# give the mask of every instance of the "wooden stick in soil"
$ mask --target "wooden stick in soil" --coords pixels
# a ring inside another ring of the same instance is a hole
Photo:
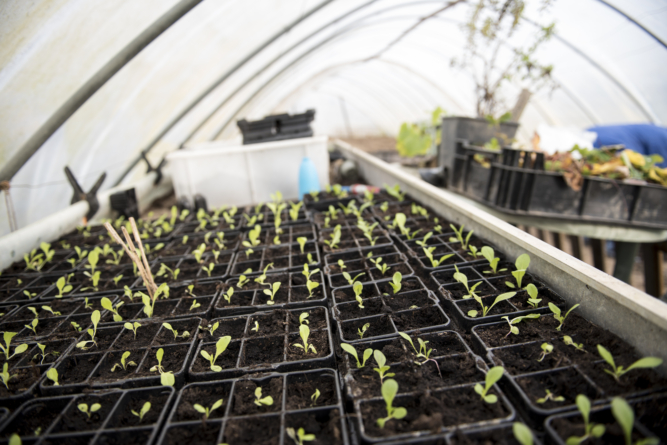
[[[124,242],[110,223],[104,223],[104,226],[115,241],[122,246],[128,255],[135,264],[145,284],[151,300],[153,300],[155,292],[157,288],[147,261],[141,240],[138,234],[136,223],[133,217],[131,217],[130,221],[135,237],[140,248],[141,259],[138,257],[137,252],[125,227],[122,227],[122,231],[127,243]]]

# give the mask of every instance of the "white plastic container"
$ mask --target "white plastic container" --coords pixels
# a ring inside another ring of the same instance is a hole
[[[326,136],[320,136],[246,145],[231,145],[227,142],[209,142],[194,145],[186,149],[173,152],[168,155],[176,197],[186,197],[191,200],[197,193],[205,197],[210,209],[224,205],[235,205],[240,206],[269,201],[271,194],[279,190],[285,199],[298,199],[298,190],[299,168],[303,157],[309,157],[315,165],[322,190],[328,184],[329,176],[329,159]]]

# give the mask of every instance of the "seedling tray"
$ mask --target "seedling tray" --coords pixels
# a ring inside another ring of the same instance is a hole
[[[364,305],[363,309],[359,308],[359,304],[356,300],[352,286],[332,290],[333,302],[332,310],[338,327],[338,332],[340,341],[351,343],[356,343],[366,339],[393,337],[399,332],[404,332],[408,333],[416,331],[423,332],[446,329],[451,323],[450,319],[441,308],[432,292],[428,291],[418,277],[408,277],[402,280],[402,288],[396,295],[388,282],[371,283],[364,286],[361,296]],[[368,322],[370,325],[363,339],[359,337],[358,332]]]
[[[488,263],[482,256],[480,251],[483,246],[488,246],[494,248],[495,256],[504,259],[504,255],[500,254],[492,245],[485,243],[473,236],[469,241],[469,245],[474,245],[478,250],[476,258],[471,254],[469,249],[461,249],[461,242],[450,240],[456,235],[453,233],[447,233],[431,237],[427,242],[426,248],[436,247],[432,254],[434,259],[438,260],[444,255],[454,254],[438,266],[434,267],[424,252],[423,248],[416,243],[422,242],[424,237],[411,240],[407,240],[405,236],[401,235],[396,235],[399,241],[411,257],[416,259],[419,265],[425,270],[431,272],[437,270],[453,269],[456,267],[460,268],[469,265],[479,265],[486,264],[488,267]]]
[[[7,317],[0,323],[0,332],[18,332],[13,341],[40,341],[44,339],[61,338],[73,338],[78,336],[70,325],[72,321],[76,322],[85,330],[90,323],[90,316],[94,310],[99,310],[101,315],[101,322],[111,321],[111,314],[102,308],[100,301],[102,297],[92,297],[87,300],[91,308],[85,308],[86,304],[84,298],[56,300],[44,303],[35,302],[20,307]],[[36,334],[25,325],[30,325],[35,317],[34,313],[27,308],[35,308],[40,316],[36,329]],[[41,308],[47,305],[57,312],[61,312],[61,315],[55,315]],[[117,300],[115,296],[108,297],[113,302]]]
[[[122,322],[103,327],[98,326],[96,338],[97,346],[92,345],[86,350],[72,347],[66,355],[56,366],[58,372],[60,385],[55,387],[50,380],[44,380],[39,387],[43,395],[61,395],[79,392],[90,389],[126,388],[156,386],[161,385],[159,372],[150,372],[151,367],[157,365],[156,353],[161,347],[164,351],[162,365],[166,371],[172,371],[175,378],[174,386],[178,388],[184,384],[186,371],[198,337],[201,319],[197,318],[171,320],[157,320],[150,322],[139,320],[142,326],[138,328],[136,341],[132,331],[124,328]],[[110,371],[114,364],[120,363],[122,354],[126,351],[132,352],[127,361],[134,361],[137,366],[118,369],[114,372]],[[161,324],[166,321],[181,334],[186,330],[190,333],[189,337],[174,339],[174,335]],[[77,341],[90,340],[90,336],[84,332]]]
[[[221,285],[221,281],[207,281],[203,280],[181,285],[171,285],[169,298],[156,300],[154,308],[154,316],[171,319],[197,317],[207,319],[211,314]],[[141,298],[135,297],[131,299],[124,293],[117,301],[123,302],[118,311],[124,320],[139,320],[147,318]],[[133,289],[133,293],[139,291],[146,293],[146,288]],[[196,297],[192,296],[188,291],[189,285],[193,286],[192,292]],[[195,301],[201,306],[195,308],[191,307]],[[113,321],[106,318],[108,322]]]
[[[317,200],[316,202],[310,194],[304,194],[303,199],[305,205],[307,209],[312,211],[313,216],[318,212],[327,211],[332,204],[336,209],[340,209],[339,204],[347,206],[348,203],[354,199],[360,205],[360,201],[355,194],[349,194],[344,197],[338,197],[333,193],[324,191],[319,193],[317,196]],[[319,223],[314,220],[314,221],[319,227]]]
[[[26,262],[22,259],[13,263],[13,264],[4,270],[2,274],[3,279],[15,277],[24,278],[26,282],[32,277],[37,277],[41,274],[52,272],[71,272],[72,268],[70,264],[66,260],[70,258],[73,254],[69,251],[55,251],[52,259],[39,270],[26,269]],[[37,247],[38,254],[43,252]],[[52,245],[52,249],[55,249],[56,245]]]
[[[255,212],[255,206],[249,206],[244,209],[249,218],[258,217],[254,224],[249,223],[248,218],[244,217],[244,230],[248,231],[255,227],[253,225],[259,225],[263,228],[270,228],[275,226],[275,215],[265,204],[260,207],[259,212]],[[293,220],[289,213],[290,207],[289,202],[286,202],[287,207],[281,211],[281,227],[297,224],[306,224],[310,223],[310,214],[306,210],[304,205],[299,210],[297,219]]]
[[[542,315],[539,319],[522,321],[518,326],[520,335],[505,336],[509,330],[506,322],[476,326],[472,331],[473,343],[479,351],[485,354],[490,362],[505,367],[506,373],[501,383],[527,417],[539,425],[547,416],[576,409],[575,402],[576,394],[585,394],[594,403],[607,403],[613,397],[633,398],[667,389],[667,380],[651,369],[636,369],[621,377],[619,384],[603,370],[612,368],[599,356],[596,345],[600,344],[609,350],[617,365],[628,366],[639,358],[632,347],[615,335],[571,313],[566,319],[561,331],[556,331],[559,322],[550,315]],[[566,397],[564,402],[547,402],[539,405],[536,400],[546,395],[546,388],[556,396]],[[585,352],[563,343],[563,335],[569,335],[575,343],[583,343]],[[554,350],[538,363],[542,353],[541,345],[546,342],[554,346]]]
[[[280,226],[282,233],[277,233],[275,228],[271,227],[261,231],[258,239],[259,243],[256,247],[290,244],[298,244],[297,238],[303,237],[307,239],[307,241],[316,241],[316,235],[315,226],[311,224],[295,224],[291,225]],[[250,241],[248,234],[248,232],[245,232],[242,241]],[[275,237],[278,236],[280,243],[275,245]],[[241,250],[248,247],[246,246],[241,246]]]
[[[506,315],[511,319],[533,313],[552,313],[547,304],[551,302],[560,307],[564,307],[564,300],[553,292],[548,290],[529,274],[525,274],[522,281],[522,286],[532,283],[538,288],[538,298],[543,299],[535,309],[527,303],[529,296],[525,290],[521,290],[511,299],[500,302],[493,307],[487,316],[481,316],[481,306],[474,298],[462,299],[466,292],[463,284],[456,282],[453,277],[455,270],[445,270],[431,273],[432,280],[435,284],[440,286],[438,295],[443,306],[456,317],[456,321],[464,330],[469,331],[476,325],[499,321]],[[505,285],[506,280],[516,285],[513,275],[503,276],[499,274],[493,278],[487,278],[487,274],[479,273],[479,268],[467,267],[458,270],[465,274],[470,288],[478,283],[482,283],[476,289],[476,294],[481,297],[485,306],[491,306],[498,295],[508,292],[517,292]],[[471,310],[477,310],[479,313],[477,317],[470,317],[467,312]]]
[[[340,223],[341,227],[345,224],[350,224],[354,225],[358,219],[357,215],[353,213],[345,214],[341,206],[345,206],[347,207],[352,199],[345,201],[340,201],[330,204],[326,207],[322,207],[322,210],[312,210],[312,216],[313,222],[319,230],[333,228]],[[373,216],[371,211],[368,207],[361,211],[361,217],[366,220],[370,220]],[[336,210],[336,218],[331,218],[328,216],[329,212],[329,206],[333,206]],[[361,204],[359,200],[355,199],[358,208],[360,208]],[[327,223],[327,218],[329,217],[328,226]]]
[[[227,251],[220,254],[216,262],[213,254],[207,254],[201,257],[201,263],[198,263],[194,256],[189,256],[178,258],[177,257],[160,261],[156,261],[151,265],[151,269],[156,282],[160,283],[165,282],[171,285],[188,284],[194,281],[207,280],[222,280],[227,277],[234,257],[233,253]],[[162,263],[173,270],[180,269],[175,281],[169,272],[161,276],[157,276]],[[142,278],[137,278],[134,282],[132,288],[144,286]],[[202,269],[208,266],[214,263],[214,267],[210,275]],[[121,285],[120,290],[124,289]]]
[[[28,348],[24,353],[14,356],[7,362],[9,375],[17,375],[9,380],[9,389],[4,384],[0,384],[0,402],[4,407],[13,408],[38,394],[38,386],[44,377],[45,371],[60,361],[74,344],[74,340],[46,340],[39,342],[45,346],[45,356],[42,364],[41,350],[37,347],[37,342],[17,341],[15,336],[11,343],[10,355],[14,353],[15,347],[24,343],[28,344]],[[54,352],[60,353],[55,356]],[[35,357],[36,353],[41,356]],[[5,361],[3,356],[3,367]]]
[[[161,259],[190,254],[202,244],[206,244],[206,252],[210,253],[213,249],[222,252],[220,253],[236,252],[243,237],[243,232],[238,230],[203,230],[205,231],[180,232],[173,238],[176,238],[162,249],[156,251],[156,257]],[[213,241],[220,232],[224,233],[222,249]],[[183,238],[187,236],[187,243],[183,243]],[[205,242],[208,235],[208,243]]]
[[[414,363],[416,356],[410,345],[403,338],[383,339],[358,343],[354,345],[360,357],[367,348],[382,350],[398,384],[398,394],[394,400],[393,407],[405,407],[409,414],[402,420],[391,419],[382,430],[376,426],[375,419],[386,416],[386,407],[380,392],[381,388],[379,376],[371,369],[375,363],[371,357],[364,368],[358,369],[355,359],[345,352],[342,357],[345,374],[346,394],[352,401],[357,420],[356,429],[364,443],[375,443],[386,440],[405,441],[439,435],[457,429],[462,430],[500,424],[512,421],[516,415],[514,409],[497,385],[492,390],[498,397],[498,403],[491,405],[485,404],[473,388],[476,383],[483,383],[488,368],[481,358],[472,353],[459,334],[451,331],[443,331],[411,336],[418,348],[417,337],[429,342],[428,346],[434,349],[430,357],[438,362],[443,378],[442,380],[434,363],[428,362],[420,366]],[[477,418],[469,414],[466,410],[476,410]]]
[[[14,433],[19,434],[24,444],[37,442],[52,444],[56,443],[71,444],[85,443],[90,444],[122,443],[143,444],[148,445],[154,441],[169,409],[175,392],[171,387],[160,387],[78,395],[41,398],[24,403],[0,428],[0,438],[7,440]],[[91,406],[97,402],[102,407],[89,417],[78,409],[78,405],[83,403]],[[142,420],[132,414],[132,410],[139,412],[146,401],[151,403],[151,407]]]
[[[664,423],[665,409],[667,405],[667,395],[663,393],[628,401],[635,414],[635,420],[632,432],[632,438],[633,444],[643,438],[654,437],[664,440],[667,430]],[[571,436],[584,436],[584,423],[580,412],[576,411],[571,413],[563,414],[550,417],[546,420],[545,425],[549,443],[560,445],[565,445],[567,438]],[[606,443],[624,443],[623,432],[612,414],[610,405],[606,405],[592,408],[590,414],[590,422],[605,425],[605,432],[600,441]]]
[[[253,248],[254,252],[248,255],[242,250],[236,253],[234,264],[229,275],[233,277],[246,273],[249,268],[254,272],[262,272],[268,265],[272,263],[274,267],[270,271],[288,271],[302,270],[304,264],[308,263],[311,269],[317,268],[321,261],[318,247],[315,241],[310,241],[305,243],[302,254],[300,244],[285,244]],[[311,255],[312,262],[309,264],[308,255]]]
[[[264,286],[254,281],[260,274],[247,275],[248,282],[242,287],[238,288],[239,278],[229,278],[221,288],[215,305],[214,316],[221,317],[253,313],[253,312],[277,309],[294,309],[327,305],[327,296],[322,271],[311,275],[311,281],[321,283],[318,287],[312,291],[313,296],[309,299],[309,292],[306,286],[306,277],[300,272],[267,273]],[[269,289],[268,284],[280,281],[281,285],[274,298],[274,304],[269,305],[270,297],[263,292]],[[231,286],[235,290],[231,298],[231,304],[226,301],[225,294]]]
[[[163,444],[181,444],[185,441],[194,441],[198,443],[241,443],[288,444],[293,442],[286,434],[286,428],[303,428],[307,434],[316,434],[316,440],[327,443],[348,444],[345,418],[336,370],[328,369],[318,369],[311,371],[284,373],[272,373],[250,378],[224,380],[186,385],[179,393],[158,443]],[[208,420],[203,420],[203,415],[193,408],[194,403],[210,408],[218,399],[223,399],[223,406],[212,412]],[[262,388],[262,397],[271,396],[274,404],[258,406],[254,403],[255,397],[254,392],[257,387]],[[314,407],[311,398],[317,388],[321,392]]]
[[[330,288],[337,288],[349,286],[349,282],[345,278],[342,272],[348,272],[353,279],[363,272],[363,275],[356,280],[363,283],[377,282],[391,280],[393,276],[396,272],[400,272],[403,277],[414,276],[414,271],[409,265],[405,256],[397,251],[393,245],[384,247],[360,249],[354,251],[335,254],[325,255],[325,273],[327,273]],[[384,274],[375,264],[380,259],[382,260],[381,264],[385,264],[389,267]],[[342,259],[346,269],[341,269],[337,262]]]
[[[219,321],[219,326],[212,337],[207,331],[201,330],[204,337],[200,340],[188,372],[189,382],[208,381],[223,378],[233,378],[256,372],[287,372],[335,366],[333,345],[327,310],[323,306],[305,309],[270,311],[241,316],[220,318],[209,321],[211,326]],[[310,333],[309,342],[315,345],[318,354],[309,353],[307,357],[302,350],[292,346],[297,342],[301,342],[299,335],[299,314],[308,312]],[[233,337],[225,352],[215,362],[224,369],[216,373],[210,369],[210,362],[202,357],[200,351],[205,349],[210,355],[215,353],[215,344],[219,338],[228,335]],[[255,321],[259,322],[259,330],[254,333]]]

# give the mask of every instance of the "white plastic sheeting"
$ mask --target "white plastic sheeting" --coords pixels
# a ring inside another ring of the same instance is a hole
[[[111,187],[130,164],[154,138],[177,121],[148,156],[155,162],[166,152],[176,149],[184,142],[234,137],[238,132],[235,120],[244,117],[252,119],[278,111],[298,112],[316,108],[316,134],[339,135],[395,134],[403,121],[422,119],[438,105],[451,114],[474,114],[473,84],[467,74],[451,69],[449,59],[460,54],[465,40],[461,27],[475,1],[461,2],[427,21],[388,49],[388,45],[418,20],[449,3],[441,0],[252,0],[204,0],[138,54],[74,113],[13,178],[11,191],[20,227],[67,206],[72,195],[62,169],[68,164],[86,190],[103,170],[109,174],[103,188]],[[541,61],[554,64],[554,78],[562,85],[558,90],[533,96],[521,120],[520,139],[528,140],[539,123],[583,127],[602,123],[649,122],[664,124],[667,120],[667,82],[663,79],[667,60],[667,4],[661,0],[556,0],[546,16],[535,9],[527,11],[530,21],[556,20],[556,35],[538,55]],[[168,10],[178,4],[178,0],[105,1],[77,0],[13,0],[0,3],[0,162],[5,162],[99,69]],[[3,198],[0,202],[0,236],[10,230]],[[200,102],[194,100],[222,78],[226,79]],[[512,105],[519,88],[507,91],[507,102]],[[242,65],[243,60],[267,43],[266,47]],[[146,168],[142,163],[131,175],[142,175]],[[195,105],[181,120],[176,119],[190,106]],[[311,10],[326,3],[322,8],[307,16]],[[297,24],[281,35],[283,28]]]

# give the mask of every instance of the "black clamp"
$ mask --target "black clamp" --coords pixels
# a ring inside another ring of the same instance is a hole
[[[141,151],[141,156],[147,165],[147,169],[146,173],[151,173],[149,172],[155,171],[157,174],[156,180],[154,181],[154,185],[157,185],[161,180],[163,176],[162,173],[162,169],[167,161],[166,154],[159,163],[156,168],[152,166],[147,157],[145,152]]]
[[[64,169],[68,180],[74,191],[73,198],[72,196],[71,204],[84,200],[88,202],[89,206],[89,210],[86,216],[87,220],[90,220],[96,213],[99,209],[99,202],[96,195],[106,177],[106,173],[103,173],[88,192],[84,192],[80,185],[70,170],[67,166]]]

